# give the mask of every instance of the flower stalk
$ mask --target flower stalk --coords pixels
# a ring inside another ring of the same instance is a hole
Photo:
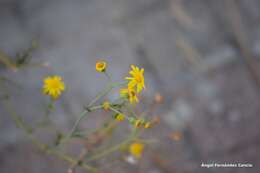
[[[96,173],[101,172],[96,168],[84,162],[95,161],[105,157],[110,154],[119,150],[124,147],[129,145],[131,147],[130,143],[137,141],[142,132],[139,128],[148,129],[153,124],[146,120],[140,115],[135,112],[134,107],[139,101],[139,93],[145,89],[144,73],[144,69],[131,65],[131,70],[129,71],[130,77],[124,77],[125,81],[119,82],[113,82],[112,77],[108,72],[107,67],[107,63],[104,61],[100,61],[96,63],[96,71],[99,72],[107,77],[108,81],[107,85],[87,104],[77,118],[72,127],[68,132],[63,134],[57,129],[58,133],[56,138],[53,142],[54,146],[48,145],[37,139],[34,133],[35,130],[39,130],[40,123],[36,123],[36,128],[33,128],[24,121],[21,117],[17,115],[13,108],[12,109],[8,103],[5,107],[18,128],[24,131],[25,135],[41,150],[46,153],[54,155],[62,160],[68,162],[70,166],[69,171],[73,171],[77,165],[86,171]],[[50,100],[45,113],[44,121],[50,121],[49,116],[55,112],[54,105],[57,106],[56,102],[62,96],[66,89],[65,83],[62,77],[55,75],[51,76],[47,76],[43,81],[42,93],[47,96]],[[90,114],[98,110],[102,110],[107,114],[111,114],[112,116],[108,117],[108,121],[95,130],[88,130],[88,133],[79,128],[81,122]],[[112,132],[119,126],[121,121],[125,121],[131,125],[126,127],[130,132],[124,140],[117,144],[107,147],[102,147],[98,150],[96,145],[101,144],[106,139],[111,136]],[[64,148],[57,148],[66,144],[66,143],[74,138],[89,139],[94,139],[82,149],[83,153],[79,154],[79,158],[75,158],[65,153]],[[106,96],[114,89],[118,88],[118,96],[114,101],[102,100]],[[133,150],[138,158],[140,158],[144,145],[140,144]],[[50,123],[45,125],[51,125],[55,127],[55,123]],[[90,157],[86,155],[90,153]]]

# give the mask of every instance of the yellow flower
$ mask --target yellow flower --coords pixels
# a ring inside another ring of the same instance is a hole
[[[96,64],[96,70],[99,72],[105,72],[106,68],[106,62],[104,61],[98,61]]]
[[[60,76],[49,76],[44,79],[44,85],[42,89],[43,93],[43,94],[51,96],[53,99],[57,99],[65,89],[65,85]]]
[[[128,87],[132,88],[136,87],[137,93],[141,92],[143,88],[144,90],[145,88],[145,83],[143,73],[144,75],[144,70],[143,68],[139,69],[137,66],[131,65],[132,70],[130,71],[129,72],[130,75],[132,75],[132,77],[126,77],[125,79],[129,80]]]
[[[106,102],[103,102],[102,106],[104,110],[108,110],[110,107],[110,103],[108,101],[104,101]]]
[[[144,128],[148,129],[146,128],[151,128],[152,124],[150,122],[146,122],[144,125]]]
[[[137,158],[140,158],[142,155],[144,148],[144,144],[136,142],[134,143],[132,143],[129,147],[129,151],[131,155]]]
[[[132,88],[128,87],[129,88],[124,88],[120,90],[120,94],[121,96],[125,96],[129,99],[130,103],[139,102],[139,99],[138,99],[136,91]]]
[[[138,119],[134,122],[136,123],[134,124],[136,128],[139,128],[142,124],[142,120]]]
[[[117,114],[115,117],[116,120],[119,121],[123,121],[125,117],[123,114]]]

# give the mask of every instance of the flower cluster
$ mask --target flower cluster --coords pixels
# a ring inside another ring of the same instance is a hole
[[[130,104],[134,104],[139,102],[138,94],[143,90],[145,89],[144,69],[138,67],[134,65],[131,65],[131,69],[129,72],[130,76],[124,78],[127,81],[126,86],[120,89],[120,96],[123,101],[126,101],[130,103]],[[114,116],[117,121],[122,121],[126,119],[137,128],[142,127],[146,128],[150,128],[152,124],[142,119],[140,119],[134,116],[127,116],[124,114],[120,112],[116,112],[116,115]],[[106,72],[106,70],[107,66],[105,61],[98,61],[96,64],[96,70],[99,72]],[[109,110],[109,109],[113,110],[113,105],[106,101],[102,104],[103,109],[105,110]]]
[[[131,69],[129,71],[129,76],[125,77],[123,82],[113,82],[107,70],[107,63],[104,61],[98,61],[95,67],[97,72],[104,73],[106,77],[108,77],[109,81],[106,88],[97,95],[88,106],[84,107],[85,109],[79,118],[76,122],[71,131],[61,139],[58,143],[63,143],[74,135],[77,129],[79,122],[83,116],[92,111],[98,109],[102,109],[107,112],[111,112],[113,119],[111,119],[114,123],[114,120],[118,122],[126,121],[133,126],[134,131],[138,131],[138,128],[143,128],[147,129],[151,127],[154,123],[145,120],[141,115],[137,115],[134,110],[135,105],[139,102],[139,95],[145,88],[144,69],[138,67],[134,65],[131,65]],[[52,102],[58,99],[65,90],[65,85],[62,78],[59,76],[47,76],[43,81],[43,85],[42,90],[43,94],[50,96]],[[137,159],[141,157],[144,149],[144,144],[136,142],[130,144],[128,150],[132,157]],[[117,99],[113,102],[107,101],[103,101],[103,104],[97,105],[99,99],[100,99],[109,93],[114,87],[119,87],[119,95]]]
[[[131,65],[131,70],[129,71],[130,77],[125,77],[125,79],[129,81],[127,87],[120,90],[120,94],[122,98],[123,97],[127,98],[130,102],[131,103],[135,103],[139,102],[138,95],[143,89],[145,89],[144,70],[142,67],[141,69],[134,65]],[[106,70],[107,66],[105,61],[98,61],[96,64],[96,70],[99,72],[106,72]]]
[[[134,65],[131,65],[131,69],[129,72],[130,76],[124,78],[128,81],[127,82],[126,87],[120,89],[120,97],[123,101],[127,101],[131,104],[138,103],[139,101],[138,95],[141,91],[145,89],[144,69],[138,67]],[[65,89],[65,85],[60,76],[49,76],[44,79],[43,92],[46,95],[48,95],[54,100],[58,99],[59,97]],[[111,110],[115,112],[116,113],[114,117],[117,121],[122,121],[126,119],[133,125],[137,128],[142,127],[146,128],[150,128],[152,124],[150,122],[146,122],[145,120],[138,118],[135,116],[127,116],[121,112],[117,110],[114,109],[113,104],[107,101],[106,101],[100,106],[105,110]],[[108,64],[104,61],[98,61],[96,64],[96,69],[97,71],[102,73],[106,73],[107,65]],[[117,105],[115,106],[119,106],[121,105]]]

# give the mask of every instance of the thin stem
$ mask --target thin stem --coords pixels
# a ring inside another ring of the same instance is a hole
[[[134,140],[138,135],[137,131],[138,132],[139,131],[133,130],[131,134],[122,142],[107,149],[105,149],[102,151],[94,155],[87,160],[90,161],[97,160],[99,159],[106,156],[107,155],[114,152],[118,150],[123,146],[128,144],[130,142]]]
[[[116,109],[115,109],[111,106],[110,105],[109,109],[118,114],[123,114],[123,113],[119,111]]]
[[[17,68],[16,64],[12,62],[10,57],[4,53],[5,52],[0,51],[0,63],[4,64],[6,67],[14,71],[18,70],[17,69]]]
[[[72,137],[70,136],[73,135],[74,132],[78,126],[80,122],[85,116],[88,112],[87,110],[84,110],[80,115],[78,119],[72,128],[70,132],[68,137]]]
[[[112,83],[110,81],[108,85],[107,83],[107,85],[94,99],[89,103],[87,107],[89,108],[90,107],[95,104],[98,100],[110,92],[113,88],[119,86],[124,85],[127,83],[125,82],[121,82],[115,83],[117,82]]]
[[[102,108],[102,106],[100,105],[98,106],[93,106],[93,107],[88,109],[84,109],[82,113],[81,113],[79,117],[76,121],[69,133],[61,140],[59,144],[60,144],[64,143],[72,137],[77,129],[78,126],[80,122],[87,114],[88,113],[95,110]]]
[[[15,123],[17,128],[19,128],[26,132],[27,134],[31,134],[33,132],[33,128],[25,124],[23,120],[18,116],[16,114],[10,107],[9,104],[5,103],[5,106],[11,117]]]
[[[41,127],[45,126],[50,123],[50,115],[54,109],[55,108],[54,105],[54,101],[51,97],[47,106],[47,108],[45,112],[44,117],[40,120],[36,124],[37,127]]]
[[[22,87],[20,86],[21,85],[11,79],[9,79],[9,78],[4,76],[0,76],[0,81],[2,82],[6,82],[11,84],[20,89],[22,89]]]
[[[114,87],[118,85],[117,83],[113,83],[111,84],[109,83],[105,88],[105,89],[98,94],[88,105],[84,111],[82,112],[74,125],[70,131],[63,139],[64,140],[61,140],[60,144],[65,142],[70,138],[74,135],[73,134],[77,128],[80,122],[85,116],[87,113],[99,108],[101,108],[101,106],[98,106],[92,107],[97,101],[111,91],[113,88]]]
[[[63,143],[73,136],[74,133],[78,126],[80,122],[85,116],[88,112],[93,111],[93,110],[101,108],[103,106],[96,106],[91,108],[91,106],[95,104],[100,98],[104,96],[108,93],[113,89],[113,87],[120,85],[122,84],[120,83],[111,83],[111,84],[109,83],[106,88],[102,91],[90,102],[86,108],[80,115],[76,122],[70,131],[64,138],[61,142],[62,143]]]
[[[117,123],[113,120],[111,121],[110,119],[109,124],[108,123],[105,127],[105,124],[102,128],[96,129],[95,133],[96,135],[101,137],[102,139],[101,139],[102,141],[105,137],[108,133],[110,131],[114,128],[115,128],[115,123]],[[82,162],[87,154],[88,154],[88,149],[87,151],[85,147],[80,154],[79,157],[78,162]],[[70,171],[73,171],[76,165],[71,165]],[[91,146],[87,147],[89,149],[92,147],[89,147]]]
[[[60,145],[64,143],[72,137],[80,122],[85,116],[88,112],[87,110],[84,110],[80,115],[78,119],[77,120],[68,134],[62,139],[58,145]]]
[[[90,107],[96,103],[100,98],[104,96],[108,93],[113,89],[113,85],[109,84],[108,84],[103,91],[102,91],[89,103],[87,107]]]
[[[123,115],[129,120],[130,117],[125,114],[124,114],[111,106],[110,105],[109,109],[118,114],[122,114]]]
[[[138,118],[136,114],[128,104],[126,104],[127,110],[136,118]]]
[[[11,117],[15,123],[17,127],[18,128],[24,131],[26,136],[31,140],[34,145],[47,154],[51,154],[56,156],[63,160],[68,162],[71,164],[75,164],[79,166],[86,171],[91,171],[89,172],[97,173],[99,172],[98,169],[88,165],[89,164],[83,163],[79,164],[76,159],[73,158],[56,150],[49,147],[48,145],[41,142],[34,137],[31,130],[32,128],[21,119],[12,109],[9,105],[10,104],[5,103],[6,110],[8,111]]]
[[[111,82],[112,84],[112,79],[110,75],[110,74],[105,71],[104,73],[108,79],[110,84]]]
[[[127,84],[127,81],[123,82],[116,82],[112,83],[112,85],[113,87],[122,86]]]
[[[97,101],[108,93],[115,87],[123,84],[121,83],[113,83],[109,82],[109,84],[90,102],[86,108],[80,115],[76,122],[70,131],[63,139],[64,140],[61,140],[60,144],[63,143],[72,137],[78,126],[80,122],[85,116],[87,113],[93,111],[91,110],[95,110],[100,108],[103,106],[96,106],[92,107]],[[125,82],[124,83],[125,85]]]
[[[82,131],[77,131],[79,132],[75,131],[73,135],[73,136],[80,137],[86,136],[91,134],[98,133],[103,130],[104,130],[104,131],[114,123],[114,121],[111,121],[110,117],[109,120],[106,121],[103,126],[100,127],[95,129],[86,129]]]

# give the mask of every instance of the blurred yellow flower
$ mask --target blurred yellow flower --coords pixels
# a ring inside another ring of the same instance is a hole
[[[142,124],[142,120],[138,119],[134,122],[136,123],[134,124],[136,128],[139,128]]]
[[[132,88],[128,87],[129,88],[124,88],[120,90],[120,95],[122,96],[126,96],[130,102],[131,103],[139,102],[139,99],[138,99],[136,91]]]
[[[105,72],[106,68],[106,62],[104,61],[98,61],[96,64],[96,70],[99,72]]]
[[[123,114],[117,114],[115,117],[116,120],[119,121],[123,121],[125,117]]]
[[[148,129],[146,128],[151,128],[152,124],[150,122],[146,122],[144,125],[144,128]]]
[[[110,107],[110,103],[108,101],[104,101],[106,102],[103,102],[102,106],[104,110],[108,110]]]
[[[144,148],[144,144],[136,142],[134,143],[133,143],[129,146],[129,150],[130,154],[136,158],[140,158],[142,155]]]
[[[145,83],[143,73],[144,75],[144,70],[143,68],[139,69],[137,66],[131,65],[132,70],[130,71],[129,72],[130,75],[132,75],[132,77],[126,77],[125,79],[129,80],[128,87],[133,88],[137,87],[136,88],[137,93],[141,92],[143,88],[144,90],[145,88]]]
[[[60,76],[49,76],[44,79],[44,85],[42,89],[43,93],[43,94],[48,95],[52,97],[52,99],[57,99],[65,89],[65,85]]]

